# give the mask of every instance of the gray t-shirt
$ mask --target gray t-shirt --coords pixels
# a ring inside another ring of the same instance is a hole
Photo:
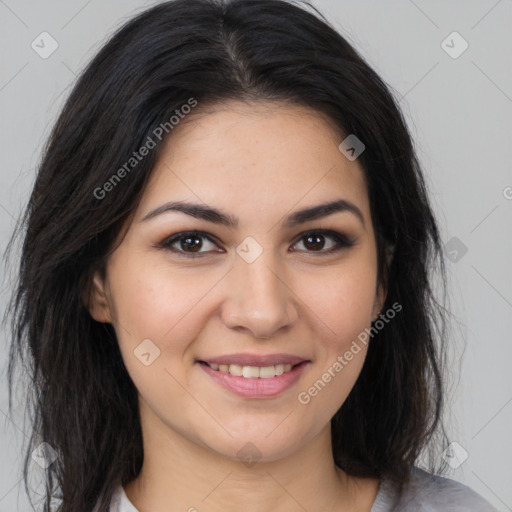
[[[432,475],[418,468],[413,467],[411,481],[406,488],[400,502],[395,504],[396,495],[390,482],[386,480],[381,480],[376,498],[369,512],[499,512],[470,487],[451,479],[439,476]],[[117,489],[111,504],[110,512],[139,512],[127,497],[122,486]]]

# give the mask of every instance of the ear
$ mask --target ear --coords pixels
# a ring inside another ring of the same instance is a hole
[[[395,246],[393,245],[387,245],[385,250],[386,262],[383,279],[383,283],[379,283],[377,287],[377,291],[372,314],[373,316],[373,321],[377,320],[381,313],[387,296],[387,290],[389,270],[392,262]]]
[[[112,323],[112,315],[110,306],[106,292],[106,288],[105,279],[101,277],[99,271],[96,271],[93,276],[91,285],[89,291],[88,297],[85,298],[85,305],[93,319],[99,322],[106,323]]]

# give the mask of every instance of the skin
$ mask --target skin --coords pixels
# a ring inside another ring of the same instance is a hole
[[[201,105],[175,128],[166,142],[139,205],[109,259],[104,282],[96,273],[89,311],[95,320],[114,324],[125,365],[138,390],[144,447],[144,463],[139,477],[125,487],[127,496],[140,512],[199,511],[267,511],[314,510],[369,511],[377,494],[378,480],[351,477],[334,465],[331,449],[330,420],[351,391],[360,372],[367,352],[366,346],[305,406],[296,398],[324,374],[380,312],[386,293],[378,286],[376,245],[363,171],[357,160],[351,162],[337,149],[342,139],[333,125],[318,112],[282,103],[228,103],[201,110]],[[296,384],[273,398],[244,399],[218,386],[196,360],[237,352],[295,354],[311,361]],[[168,201],[205,203],[239,219],[238,227],[231,228],[173,211],[141,221],[149,212]],[[364,224],[351,212],[343,211],[287,229],[283,224],[285,217],[300,209],[343,198],[354,204],[362,213]],[[200,237],[202,256],[192,259],[187,254],[198,254],[176,241],[171,249],[157,246],[172,235],[196,229],[216,237],[213,243]],[[328,255],[327,251],[337,243],[327,234],[319,248],[308,242],[303,233],[321,229],[333,230],[355,241],[355,245]],[[254,238],[264,251],[253,263],[247,263],[235,250],[248,235]],[[143,339],[151,339],[161,354],[147,367],[133,353]],[[249,467],[236,454],[249,442],[257,448],[259,459]]]

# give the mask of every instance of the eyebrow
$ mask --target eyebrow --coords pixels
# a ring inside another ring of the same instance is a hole
[[[144,222],[170,211],[175,211],[184,213],[192,217],[233,228],[238,226],[239,220],[234,216],[225,213],[215,208],[202,204],[192,203],[188,203],[180,201],[170,201],[152,210],[142,218],[140,222]],[[315,220],[340,212],[349,212],[356,216],[365,227],[364,217],[361,211],[356,205],[349,201],[344,199],[340,199],[333,201],[321,204],[295,212],[287,217],[284,222],[284,226],[288,228],[292,228],[300,224]]]

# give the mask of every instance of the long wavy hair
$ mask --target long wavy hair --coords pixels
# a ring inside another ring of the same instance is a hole
[[[8,310],[12,339],[9,355],[9,407],[11,412],[16,368],[20,366],[32,430],[23,468],[26,491],[31,452],[44,441],[58,456],[45,471],[44,512],[51,511],[57,499],[58,512],[90,512],[96,504],[99,512],[107,512],[115,487],[131,482],[140,472],[144,454],[136,388],[124,366],[113,326],[94,321],[85,304],[94,270],[105,271],[105,263],[123,224],[136,210],[165,138],[103,199],[96,192],[170,117],[193,97],[200,107],[229,100],[285,102],[314,109],[329,118],[342,136],[354,133],[367,147],[357,160],[364,170],[377,246],[378,278],[388,288],[384,311],[397,301],[404,309],[373,337],[360,375],[349,396],[331,420],[333,457],[337,465],[350,475],[392,479],[400,493],[419,457],[425,457],[431,472],[444,472],[435,451],[447,439],[443,425],[446,318],[446,274],[437,222],[430,205],[427,188],[405,120],[393,92],[347,41],[310,4],[278,0],[177,0],[158,4],[133,17],[112,36],[83,71],[68,98],[46,144],[27,207],[8,246],[11,255],[15,239],[22,238],[15,287]],[[442,302],[437,301],[432,276],[440,275]],[[393,262],[387,266],[386,248],[394,246]]]

